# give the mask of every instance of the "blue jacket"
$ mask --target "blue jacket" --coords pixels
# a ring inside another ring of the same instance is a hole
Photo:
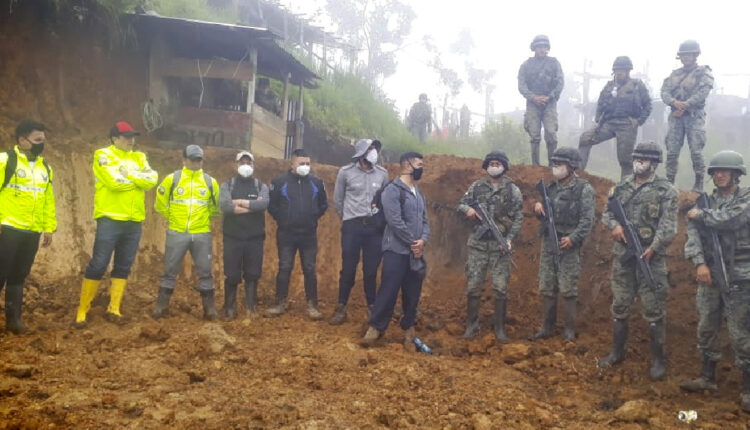
[[[398,178],[386,186],[382,193],[381,199],[386,222],[386,226],[383,237],[382,250],[407,255],[411,253],[410,245],[415,241],[421,239],[426,243],[429,238],[430,229],[426,214],[426,200],[416,185],[414,194],[405,183]]]

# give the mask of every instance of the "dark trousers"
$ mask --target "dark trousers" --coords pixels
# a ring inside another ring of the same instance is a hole
[[[370,325],[381,332],[385,331],[392,317],[400,289],[402,296],[403,316],[400,322],[401,328],[405,330],[415,325],[416,319],[416,313],[422,289],[422,279],[418,272],[410,271],[410,256],[399,254],[387,250],[383,254],[383,261],[381,275],[381,284],[376,297],[374,308],[370,322]]]
[[[26,278],[30,272],[33,263],[38,250],[41,233],[17,230],[3,225],[0,235],[0,288],[4,287],[6,280],[8,285],[23,285]]]
[[[366,225],[359,219],[352,219],[343,222],[341,234],[342,266],[340,274],[338,302],[342,304],[347,303],[355,282],[356,270],[360,260],[360,252],[362,257],[363,282],[367,306],[374,304],[376,295],[377,270],[382,257],[382,233],[373,225]]]
[[[260,277],[262,272],[264,236],[248,239],[240,239],[225,235],[223,237],[223,259],[225,280],[228,285],[237,285],[241,283],[244,277],[244,282],[256,282]]]
[[[317,300],[317,282],[316,267],[317,245],[317,236],[315,230],[307,232],[293,232],[281,230],[277,230],[278,266],[278,272],[276,282],[276,298],[278,302],[286,300],[289,290],[290,277],[294,266],[294,262],[297,251],[299,252],[304,278],[304,287],[307,300]]]
[[[140,222],[114,220],[104,217],[96,219],[97,227],[92,257],[85,270],[85,278],[93,280],[101,280],[105,273],[114,252],[114,262],[111,277],[119,279],[127,279],[136,256],[142,231]]]

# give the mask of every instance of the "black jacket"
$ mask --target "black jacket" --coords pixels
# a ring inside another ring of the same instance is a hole
[[[323,180],[311,174],[301,177],[289,171],[271,181],[270,202],[268,211],[277,223],[279,230],[298,232],[314,232],[317,227],[318,220],[328,208],[327,196]]]

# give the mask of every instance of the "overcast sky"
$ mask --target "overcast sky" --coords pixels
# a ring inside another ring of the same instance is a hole
[[[680,66],[675,54],[680,43],[686,39],[698,39],[703,53],[697,61],[711,66],[719,92],[747,96],[750,78],[750,1],[715,0],[708,2],[663,0],[595,1],[559,1],[544,0],[516,2],[481,0],[446,1],[438,0],[405,0],[417,14],[409,40],[399,55],[397,72],[385,80],[383,87],[402,111],[410,106],[421,92],[427,92],[434,105],[440,105],[447,90],[439,85],[437,74],[425,65],[433,58],[426,53],[420,42],[425,35],[430,35],[440,50],[449,53],[450,47],[463,28],[470,28],[475,46],[468,59],[477,67],[498,70],[493,81],[496,86],[494,97],[495,111],[500,112],[523,108],[524,101],[517,90],[517,74],[520,64],[530,55],[529,44],[536,34],[547,34],[551,40],[551,55],[559,59],[566,74],[582,71],[587,59],[591,73],[609,75],[615,56],[629,55],[638,73],[648,70],[655,98],[663,79],[671,70]],[[484,99],[465,84],[461,93],[449,105],[459,107],[466,102],[474,112],[484,112]],[[323,4],[325,0],[284,0],[292,10],[308,12]],[[443,61],[455,68],[465,77],[463,64],[467,57],[445,56]],[[595,99],[604,81],[592,83],[590,96]],[[746,76],[727,76],[730,74],[746,74]]]

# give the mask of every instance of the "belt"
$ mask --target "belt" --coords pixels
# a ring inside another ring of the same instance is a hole
[[[372,216],[364,216],[360,217],[353,218],[346,220],[346,222],[348,222],[365,225],[374,225],[375,223]]]

